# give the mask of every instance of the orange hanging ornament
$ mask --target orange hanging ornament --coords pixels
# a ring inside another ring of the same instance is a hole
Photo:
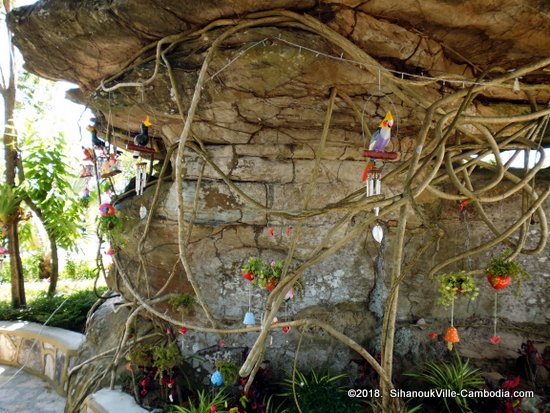
[[[443,338],[446,343],[447,341],[447,346],[451,352],[453,348],[453,344],[460,342],[457,329],[453,326],[449,326],[445,331]]]

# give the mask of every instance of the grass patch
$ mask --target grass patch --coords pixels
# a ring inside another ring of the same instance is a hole
[[[27,295],[27,307],[19,309],[11,308],[10,287],[9,283],[0,285],[0,320],[10,320],[15,321],[20,320],[44,323],[57,308],[66,300],[62,307],[51,319],[48,323],[49,326],[59,327],[78,332],[84,331],[87,312],[98,299],[93,290],[93,280],[63,280],[58,287],[58,293],[52,298],[47,297],[48,282],[34,282],[25,284]],[[97,288],[98,295],[104,293],[108,290],[104,284]]]

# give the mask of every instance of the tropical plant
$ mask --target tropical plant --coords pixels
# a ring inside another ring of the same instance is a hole
[[[452,272],[438,276],[439,286],[439,298],[438,303],[446,307],[448,307],[456,298],[461,297],[467,298],[473,300],[478,296],[479,290],[474,281],[473,276],[463,271]]]
[[[12,221],[14,216],[19,213],[20,209],[19,206],[22,200],[22,196],[14,191],[10,185],[3,183],[5,184],[0,185],[0,225],[5,225]]]
[[[295,403],[289,409],[289,413],[304,412],[329,413],[340,412],[354,412],[360,410],[358,400],[347,396],[347,389],[339,384],[341,380],[346,378],[347,374],[341,374],[333,375],[329,373],[319,374],[313,371],[307,376],[296,370],[295,375],[292,379],[287,379],[282,383],[286,390],[279,395],[286,397]]]
[[[451,413],[462,412],[471,412],[467,398],[461,394],[461,390],[478,390],[484,383],[479,370],[469,366],[469,360],[463,361],[456,350],[451,363],[443,362],[430,362],[425,365],[422,371],[405,373],[405,375],[416,379],[426,383],[434,389],[455,391],[456,397],[443,397],[437,400],[443,403],[447,411]]]
[[[188,407],[176,406],[171,407],[173,412],[182,413],[209,413],[213,412],[220,413],[227,413],[224,407],[228,400],[227,394],[223,391],[212,393],[207,392],[203,389],[197,393],[197,400],[188,399]]]

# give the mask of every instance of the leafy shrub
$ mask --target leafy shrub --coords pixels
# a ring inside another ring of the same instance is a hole
[[[294,391],[296,394],[296,398],[302,412],[328,413],[343,412],[356,412],[361,410],[356,399],[348,397],[346,388],[338,384],[343,379],[347,377],[345,374],[333,375],[327,373],[323,375],[319,375],[313,371],[307,376],[296,370],[295,380],[287,379],[284,383],[286,390],[282,395],[293,401],[294,401]],[[289,413],[300,412],[294,403],[289,409]]]
[[[62,273],[63,278],[76,279],[94,279],[97,274],[97,268],[93,267],[89,262],[81,260],[80,261],[76,261],[72,259],[68,259],[65,265],[63,275]]]
[[[473,368],[468,365],[468,359],[464,362],[456,351],[451,363],[445,362],[438,363],[434,362],[427,363],[422,371],[416,372],[405,373],[406,376],[412,377],[426,383],[433,389],[452,390],[456,391],[457,396],[453,398],[449,397],[442,397],[440,401],[442,401],[447,411],[451,413],[462,412],[470,412],[467,398],[459,394],[463,390],[478,390],[484,383],[479,370]]]
[[[46,292],[40,293],[38,297],[28,303],[27,307],[16,309],[11,308],[11,304],[6,302],[0,303],[0,319],[5,320],[18,320],[31,321],[41,323],[45,323],[54,311],[65,301],[63,305],[53,316],[49,321],[47,325],[62,328],[78,332],[83,332],[85,327],[86,317],[88,312],[97,299],[93,291],[80,291],[67,295],[57,295],[53,297],[48,297]],[[104,293],[107,289],[104,287],[98,289],[99,294]]]
[[[176,413],[210,413],[214,411],[218,413],[227,413],[223,408],[228,398],[226,394],[222,391],[218,392],[215,394],[211,394],[205,391],[198,391],[196,401],[189,399],[188,402],[188,407],[172,406],[170,411]],[[211,406],[216,406],[214,410]]]

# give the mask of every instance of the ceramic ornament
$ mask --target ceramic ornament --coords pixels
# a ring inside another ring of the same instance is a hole
[[[252,291],[249,287],[249,305],[248,310],[245,314],[243,322],[243,324],[248,325],[254,325],[256,324],[255,317],[252,311],[251,310],[251,291]]]
[[[384,234],[383,233],[383,228],[379,225],[377,224],[373,227],[372,232],[373,238],[379,243],[381,243]]]
[[[447,344],[449,350],[452,351],[453,347],[453,345],[459,342],[460,340],[458,334],[458,330],[452,325],[448,327],[447,328],[444,334],[443,339]]]
[[[143,205],[141,205],[139,211],[139,213],[140,219],[144,219],[147,215],[147,208]]]
[[[221,387],[224,383],[223,377],[220,371],[216,370],[212,375],[211,378],[211,382],[213,386],[217,387]]]

